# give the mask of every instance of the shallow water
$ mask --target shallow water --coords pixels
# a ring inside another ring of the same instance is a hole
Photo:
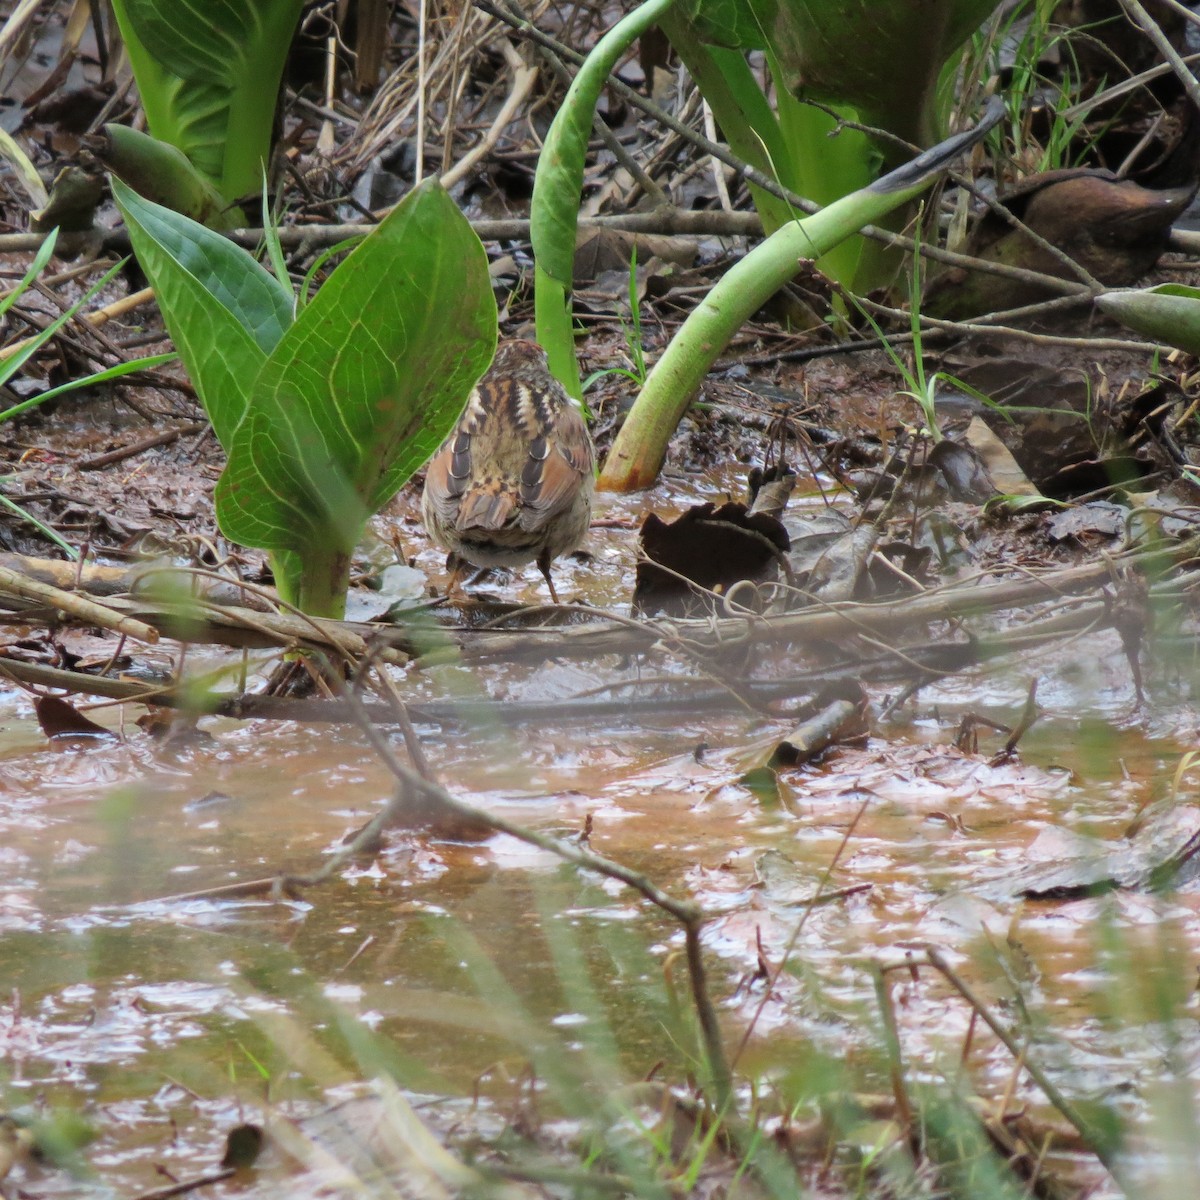
[[[547,1117],[572,1105],[553,1087],[606,1070],[636,1080],[661,1061],[669,1078],[686,1068],[686,1050],[669,1039],[671,988],[686,1007],[679,930],[620,885],[583,876],[510,837],[467,846],[395,834],[382,853],[294,900],[171,899],[227,884],[314,869],[391,794],[392,779],[357,729],[208,719],[195,742],[168,749],[111,706],[91,713],[122,736],[52,748],[39,731],[27,696],[0,691],[0,1044],[9,1107],[82,1110],[97,1129],[90,1185],[35,1167],[30,1187],[44,1195],[128,1194],[213,1168],[231,1126],[273,1112],[305,1114],[385,1064],[414,1092],[481,1099],[507,1113],[529,1058],[541,1064]],[[1200,953],[1196,891],[1021,904],[984,891],[1025,865],[1037,835],[1059,827],[1115,840],[1142,807],[1167,795],[1179,757],[1194,745],[1196,714],[1163,684],[1149,713],[1137,713],[1116,640],[1105,635],[1079,654],[1048,656],[927,688],[861,746],[842,746],[818,765],[783,771],[774,794],[757,794],[740,780],[789,726],[737,711],[660,719],[420,731],[428,756],[456,795],[512,819],[570,839],[592,818],[591,847],[704,904],[713,986],[733,1044],[761,1006],[741,1069],[776,1078],[836,1061],[854,1086],[884,1089],[868,959],[939,944],[1072,1096],[1106,1100],[1143,1119],[1160,1103],[1166,1053],[1184,1076],[1200,1055],[1193,995],[1177,987],[1178,1021],[1164,1024],[1152,984],[1166,975],[1192,976]],[[931,972],[891,976],[905,1059],[916,1078],[951,1071],[968,1035],[970,1010]],[[480,688],[514,700],[565,697],[637,672],[634,664],[560,662],[524,669],[443,667],[406,682],[416,696]],[[1035,674],[1044,713],[1009,764],[988,764],[1004,737],[986,733],[978,756],[951,747],[962,712],[1014,723]],[[595,535],[594,602],[612,604],[628,571],[628,532]],[[1007,1050],[975,1030],[967,1063],[976,1088],[998,1096],[1014,1071]],[[796,969],[779,977],[766,1001],[754,974],[759,945],[773,968],[790,949]],[[584,567],[567,566],[564,590],[588,584]],[[1041,1106],[1038,1090],[1022,1076],[1015,1096]],[[807,911],[816,888],[848,894]],[[537,596],[536,576],[514,585]]]

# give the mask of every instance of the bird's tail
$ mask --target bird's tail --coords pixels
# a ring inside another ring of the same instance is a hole
[[[478,529],[493,531],[501,529],[507,522],[515,506],[514,497],[509,493],[482,486],[469,489],[460,499],[456,526],[459,531]]]

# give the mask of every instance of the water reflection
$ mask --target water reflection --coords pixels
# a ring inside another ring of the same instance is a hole
[[[265,1099],[307,1111],[384,1059],[407,1085],[431,1093],[509,1099],[526,1060],[541,1057],[569,1076],[611,1060],[635,1079],[656,1062],[683,1073],[688,1048],[663,1035],[684,1007],[676,928],[614,883],[583,878],[547,854],[505,837],[469,847],[395,836],[381,853],[295,901],[169,898],[318,865],[391,794],[391,779],[357,730],[204,721],[205,739],[168,750],[128,723],[121,738],[68,752],[46,748],[21,697],[6,692],[0,766],[0,1041],[8,1104],[90,1106],[101,1135],[89,1158],[104,1176],[93,1194],[150,1187],[156,1162],[182,1174],[212,1167],[223,1131]],[[738,1029],[762,998],[753,981],[760,949],[775,964],[790,944],[802,969],[779,977],[745,1064],[779,1072],[820,1052],[871,1065],[872,996],[862,957],[934,940],[972,963],[973,979],[1014,1021],[1031,1001],[1045,1059],[1080,1094],[1100,1095],[1121,1084],[1134,1096],[1159,1078],[1165,1045],[1190,1064],[1199,1051],[1105,999],[1114,954],[1143,955],[1142,977],[1160,970],[1150,948],[1164,939],[1184,967],[1200,952],[1193,894],[1167,901],[1134,894],[1068,903],[1020,905],[980,899],[971,885],[1018,869],[1039,832],[1060,823],[1101,838],[1118,838],[1140,806],[1163,795],[1195,720],[1183,709],[1149,733],[1105,719],[1106,697],[1080,721],[1080,694],[1059,677],[1039,693],[1051,714],[1025,738],[1018,761],[995,765],[949,747],[956,714],[969,708],[1012,720],[1023,701],[1026,680],[997,677],[930,688],[883,737],[783,775],[766,800],[739,782],[751,758],[787,729],[741,713],[595,726],[540,724],[461,733],[423,726],[426,750],[459,796],[565,838],[579,835],[590,815],[593,847],[704,903],[714,918],[706,937],[725,1017]],[[970,1012],[925,974],[896,988],[909,1060],[930,1062],[966,1041]],[[596,684],[590,666],[552,664],[507,678],[489,667],[489,686],[512,699],[561,699]],[[973,1076],[1003,1091],[1013,1066],[1008,1055],[989,1041],[972,1051]],[[465,686],[459,667],[409,681],[419,693]],[[799,918],[819,886],[846,894],[813,910],[796,937]],[[836,872],[822,879],[853,825]]]

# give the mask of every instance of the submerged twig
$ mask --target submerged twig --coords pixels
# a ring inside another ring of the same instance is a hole
[[[1105,1167],[1118,1185],[1123,1187],[1120,1168],[1108,1145],[1108,1140],[1058,1088],[1044,1071],[1035,1063],[1026,1059],[1024,1067],[1050,1102],[1077,1131],[1090,1150]],[[939,948],[935,946],[926,946],[924,953],[925,961],[942,975],[979,1016],[1015,1058],[1023,1057],[1023,1048],[966,981],[955,971]]]
[[[579,866],[623,883],[677,920],[683,926],[693,1001],[699,1020],[718,1110],[730,1115],[736,1108],[730,1065],[727,1061],[717,1015],[709,995],[700,939],[706,918],[695,902],[678,900],[632,869],[571,843],[547,836],[460,800],[443,787],[427,780],[398,761],[387,742],[367,719],[361,719],[358,724],[378,755],[404,789],[391,799],[383,812],[394,820],[408,801],[405,790],[439,806],[451,818],[474,825],[484,825],[495,832],[503,833]],[[343,695],[354,709],[361,702],[348,690]]]

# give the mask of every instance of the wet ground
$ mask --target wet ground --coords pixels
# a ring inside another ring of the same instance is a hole
[[[480,1098],[474,1123],[520,1124],[528,1095],[527,1061],[539,1063],[539,1122],[577,1110],[571,1080],[685,1073],[689,1051],[671,1031],[687,1006],[679,930],[620,885],[589,879],[507,836],[468,846],[396,833],[383,850],[294,901],[186,899],[189,893],[317,866],[392,793],[391,775],[355,728],[204,719],[200,739],[164,747],[114,706],[90,711],[118,737],[50,746],[25,695],[6,689],[0,721],[0,1038],[11,1108],[82,1112],[98,1134],[85,1156],[91,1182],[31,1165],[22,1183],[35,1196],[131,1194],[213,1168],[232,1125],[313,1113],[385,1065],[445,1123],[450,1098]],[[742,778],[791,726],[742,712],[460,729],[422,726],[424,748],[445,783],[461,798],[543,831],[575,838],[591,818],[590,846],[705,906],[712,985],[732,1047],[755,1021],[738,1073],[801,1097],[833,1089],[887,1091],[869,959],[894,962],[930,942],[943,948],[1070,1096],[1111,1105],[1146,1129],[1200,1055],[1190,983],[1200,954],[1199,892],[1122,891],[1084,900],[1020,901],[1005,884],[1038,859],[1062,858],[1061,831],[1116,842],[1143,808],[1170,795],[1175,768],[1194,745],[1196,718],[1178,669],[1154,668],[1153,702],[1139,710],[1115,633],[928,686],[885,721],[878,691],[868,740],[835,749],[818,764],[781,771],[774,789],[751,788]],[[928,970],[891,976],[903,1054],[915,1078],[948,1079],[963,1052],[974,1088],[1047,1108],[1002,1045],[972,1026],[970,1009]],[[410,697],[486,692],[513,700],[558,699],[638,676],[637,662],[612,659],[525,667],[433,668],[403,681]],[[677,478],[644,498],[603,502],[591,540],[594,562],[561,568],[559,590],[617,608],[626,594],[638,511],[721,492],[725,478],[686,490]],[[1008,763],[990,761],[1005,738],[984,732],[977,755],[952,746],[963,713],[1015,724],[1034,676],[1043,715]],[[484,590],[537,602],[543,585],[530,576],[482,585]],[[401,504],[385,534],[411,535],[411,509]],[[439,553],[420,548],[416,565],[441,579]],[[191,652],[187,669],[201,672],[222,654]],[[765,994],[759,950],[768,969],[790,962]],[[808,910],[818,890],[838,896]],[[287,1169],[268,1159],[265,1179]]]

